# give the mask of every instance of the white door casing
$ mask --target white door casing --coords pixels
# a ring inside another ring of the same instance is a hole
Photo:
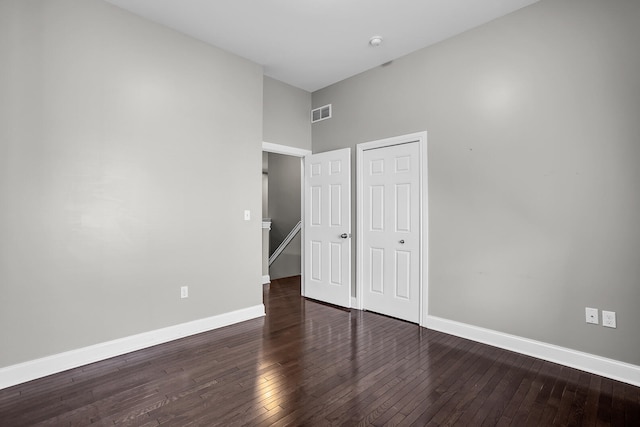
[[[422,207],[423,176],[423,146],[427,139],[425,132],[357,145],[358,183],[358,238],[357,259],[358,273],[357,294],[358,308],[377,312],[421,324],[426,316],[426,278],[423,262],[426,237],[423,232],[423,212],[426,218],[426,208]]]
[[[350,173],[350,148],[305,156],[304,239],[304,272],[304,296],[344,307],[351,307],[351,222]]]

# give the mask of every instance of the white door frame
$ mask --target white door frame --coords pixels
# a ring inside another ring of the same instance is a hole
[[[363,222],[362,217],[364,213],[363,198],[363,151],[413,142],[419,142],[419,162],[420,176],[419,205],[420,209],[419,220],[420,224],[419,229],[419,283],[420,294],[419,301],[419,312],[420,326],[426,326],[428,314],[428,189],[427,158],[427,131],[415,133],[394,137],[357,144],[356,149],[356,168],[357,172],[356,209],[357,236],[356,241],[356,307],[360,310],[364,308],[363,293],[364,289],[363,279]]]
[[[305,274],[304,267],[305,252],[304,243],[305,242],[304,227],[305,220],[304,213],[305,200],[304,187],[304,157],[313,154],[311,150],[271,143],[263,141],[262,144],[262,151],[266,152],[291,156],[300,158],[301,176],[300,174],[301,180],[300,184],[301,197],[300,216],[302,224],[301,233],[301,295],[305,296],[304,281]]]

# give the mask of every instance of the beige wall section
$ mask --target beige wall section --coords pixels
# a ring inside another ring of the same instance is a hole
[[[8,0],[0,4],[0,171],[0,367],[102,342],[261,304],[261,211],[262,67],[96,0]],[[180,285],[189,285],[189,299],[180,300]],[[243,221],[243,209],[254,212],[250,222]]]
[[[311,150],[311,125],[310,121],[311,101],[311,93],[265,76],[264,82],[263,140],[270,143]]]
[[[640,287],[637,280],[640,276],[640,167],[640,78],[640,1],[545,0],[454,38],[313,93],[313,107],[333,103],[333,118],[313,125],[313,152],[321,152],[375,139],[428,130],[429,182],[429,314],[640,365]],[[585,306],[618,312],[618,329],[610,329],[585,323]]]

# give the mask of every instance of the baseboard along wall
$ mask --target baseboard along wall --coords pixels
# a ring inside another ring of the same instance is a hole
[[[427,316],[425,324],[427,328],[501,348],[584,371],[640,387],[640,366],[631,364],[542,342],[458,322],[433,316]]]
[[[0,369],[0,389],[6,388],[74,368],[171,341],[255,318],[265,316],[265,306],[261,304],[252,307],[123,338],[82,348],[10,366]],[[425,324],[427,328],[549,361],[640,387],[640,366],[529,339],[433,316],[427,316]]]
[[[233,324],[260,317],[265,316],[265,308],[263,304],[210,317],[143,333],[49,356],[6,367],[0,369],[0,389],[6,388],[50,375],[142,349]]]

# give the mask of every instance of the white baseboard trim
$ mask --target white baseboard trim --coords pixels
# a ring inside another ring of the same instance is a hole
[[[433,316],[427,316],[426,327],[438,331],[505,349],[588,372],[637,386],[640,386],[640,366],[630,364],[599,356],[529,339],[492,330],[466,324]]]
[[[262,278],[262,283],[263,285],[266,284],[270,283],[270,275],[263,275]]]
[[[0,369],[0,390],[5,388],[95,362],[135,351],[189,336],[259,317],[265,316],[265,308],[263,303],[255,306],[173,326],[147,332],[49,356],[6,367]]]

